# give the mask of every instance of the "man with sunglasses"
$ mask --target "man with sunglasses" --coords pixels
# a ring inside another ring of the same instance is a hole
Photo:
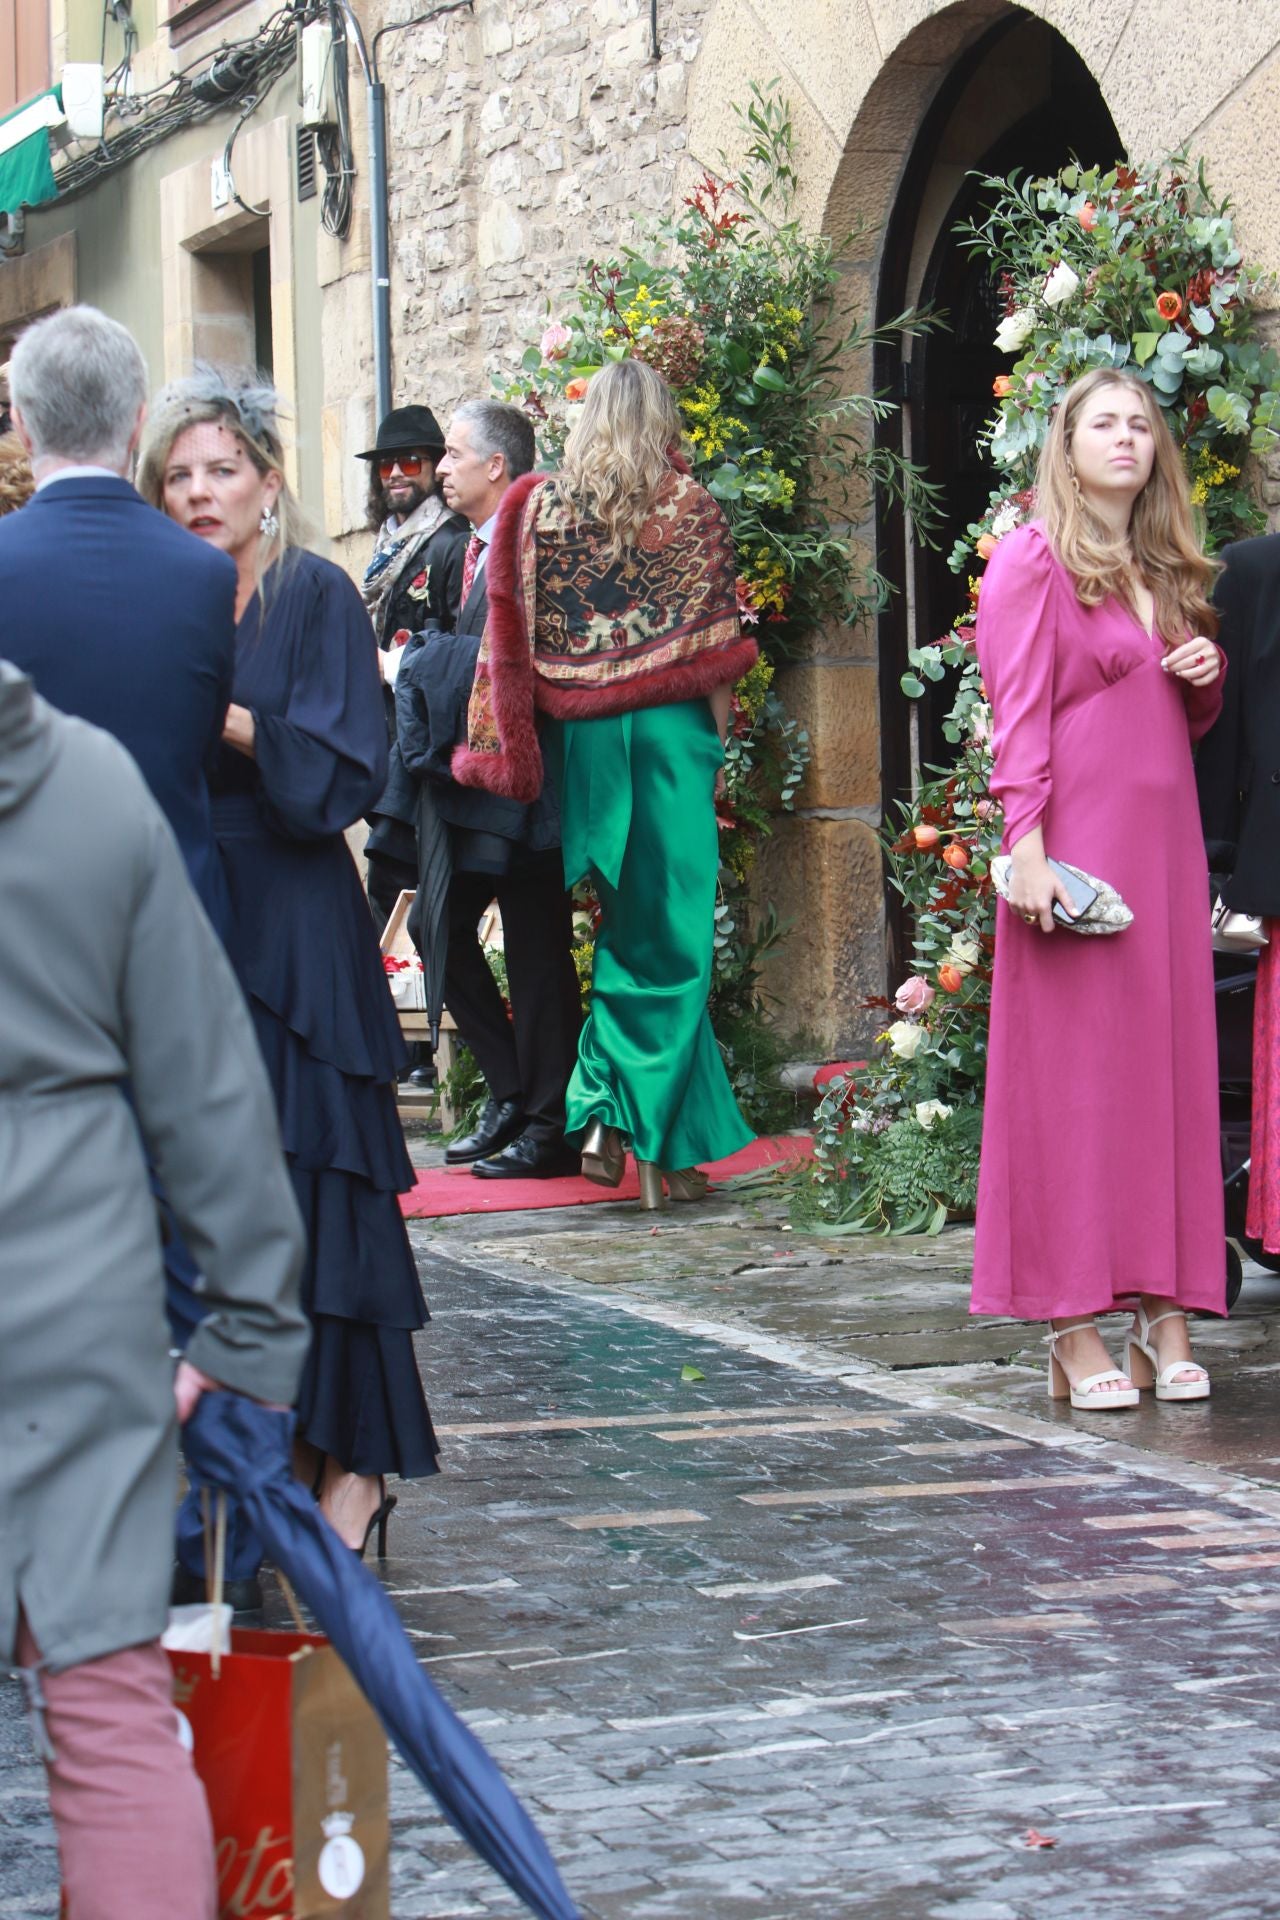
[[[360,455],[370,466],[368,521],[377,538],[362,588],[380,650],[386,693],[391,760],[387,787],[369,824],[367,889],[376,917],[384,926],[401,891],[415,887],[417,875],[413,823],[417,784],[406,779],[396,746],[393,688],[404,645],[412,634],[429,627],[452,632],[460,605],[464,560],[470,524],[447,507],[436,482],[436,464],[444,452],[444,438],[429,407],[413,405],[392,410],[379,425],[375,447]]]

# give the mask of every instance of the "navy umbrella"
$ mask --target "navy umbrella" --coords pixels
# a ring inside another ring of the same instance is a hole
[[[295,1586],[373,1707],[401,1755],[459,1832],[543,1920],[580,1920],[539,1831],[505,1781],[494,1759],[443,1699],[418,1662],[393,1605],[380,1584],[338,1537],[293,1475],[290,1463],[292,1417],[225,1390],[203,1394],[183,1431],[184,1451],[193,1477],[237,1498],[264,1550]]]

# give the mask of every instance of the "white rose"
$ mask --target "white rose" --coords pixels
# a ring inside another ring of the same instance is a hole
[[[1001,539],[1020,525],[1023,512],[1015,500],[1007,500],[1001,504],[993,518],[991,532],[996,539]]]
[[[1035,326],[1035,314],[1032,308],[1022,307],[1000,321],[994,343],[1001,352],[1009,354],[1018,352],[1030,338]]]
[[[887,1040],[894,1055],[903,1060],[912,1060],[925,1043],[927,1037],[924,1028],[907,1021],[899,1021],[890,1026],[883,1037]]]
[[[956,935],[951,942],[945,959],[963,974],[971,972],[981,959],[981,943],[976,937],[967,935]]]
[[[1057,308],[1069,300],[1080,286],[1080,278],[1065,261],[1059,261],[1047,277],[1042,296],[1047,306]]]
[[[930,1130],[936,1120],[944,1120],[950,1116],[953,1110],[950,1106],[937,1100],[930,1100],[917,1103],[914,1110],[916,1120],[923,1130]]]

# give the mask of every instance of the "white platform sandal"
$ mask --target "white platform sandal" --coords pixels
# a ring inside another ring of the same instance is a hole
[[[1176,1360],[1160,1367],[1158,1354],[1150,1339],[1152,1329],[1169,1318],[1178,1317],[1185,1321],[1186,1316],[1182,1309],[1169,1309],[1148,1321],[1144,1307],[1140,1303],[1136,1310],[1136,1326],[1127,1335],[1126,1360],[1130,1376],[1141,1389],[1154,1386],[1156,1399],[1166,1401],[1190,1401],[1208,1398],[1211,1390],[1210,1379],[1206,1369],[1192,1360]],[[1194,1373],[1195,1379],[1180,1380],[1175,1377],[1181,1373]]]
[[[1106,1382],[1127,1380],[1127,1376],[1115,1368],[1103,1370],[1085,1377],[1073,1386],[1057,1353],[1057,1341],[1094,1323],[1085,1322],[1077,1326],[1052,1332],[1047,1336],[1049,1345],[1048,1394],[1054,1400],[1069,1399],[1072,1408],[1085,1411],[1119,1410],[1138,1406],[1141,1399],[1136,1385],[1130,1384],[1120,1388],[1106,1387]]]

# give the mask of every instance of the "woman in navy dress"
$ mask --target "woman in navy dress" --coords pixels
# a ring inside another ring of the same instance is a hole
[[[386,729],[372,631],[359,594],[343,571],[302,547],[302,520],[284,477],[272,389],[203,369],[160,394],[150,421],[139,483],[146,497],[189,530],[232,555],[238,569],[236,674],[221,747],[210,775],[214,824],[233,906],[228,948],[245,992],[277,1099],[284,1145],[310,1242],[302,1289],[314,1336],[298,1400],[298,1430],[323,1510],[346,1542],[361,1551],[376,1523],[384,1545],[388,1472],[412,1478],[436,1471],[438,1450],[412,1347],[427,1315],[397,1197],[414,1182],[391,1091],[406,1058],[372,926],[343,832],[376,803],[386,778]]]

